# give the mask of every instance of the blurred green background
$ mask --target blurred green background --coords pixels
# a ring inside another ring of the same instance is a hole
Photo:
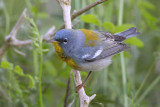
[[[131,49],[124,52],[124,56],[125,64],[121,64],[120,56],[119,54],[113,57],[113,61],[111,65],[101,72],[94,72],[87,82],[85,88],[87,95],[97,94],[96,98],[91,102],[90,107],[124,107],[125,102],[130,107],[160,107],[160,13],[159,0],[124,0],[123,23],[122,25],[118,25],[119,19],[120,0],[110,0],[93,8],[74,20],[72,23],[75,23],[80,20],[80,23],[73,28],[76,29],[83,28],[96,30],[107,31],[113,33],[122,31],[134,26],[143,34],[125,41],[131,48]],[[39,77],[39,73],[42,69],[42,89],[43,103],[44,107],[62,107],[64,100],[66,91],[67,83],[71,68],[57,58],[53,46],[44,42],[42,44],[38,41],[36,41],[37,36],[33,33],[36,27],[37,26],[40,38],[44,35],[50,27],[54,25],[58,29],[63,23],[63,17],[62,10],[56,0],[0,0],[0,47],[4,43],[4,39],[10,32],[24,9],[27,8],[27,15],[35,21],[32,23],[26,19],[23,23],[17,34],[17,38],[21,40],[33,39],[36,43],[21,47],[10,47],[2,58],[0,66],[0,107],[39,107],[40,105],[38,87]],[[68,105],[73,101],[73,107],[79,107],[79,98],[77,93],[75,93],[75,85],[72,74]],[[72,0],[72,11],[81,9],[96,0]],[[126,71],[126,84],[122,83],[123,78],[121,70],[122,65],[125,65]],[[82,78],[85,78],[87,74],[86,72],[81,72]],[[124,101],[124,92],[128,99]],[[31,26],[34,22],[36,26]],[[41,62],[43,58],[43,65]],[[126,87],[125,91],[124,90],[125,85]],[[38,44],[38,47],[35,45]]]

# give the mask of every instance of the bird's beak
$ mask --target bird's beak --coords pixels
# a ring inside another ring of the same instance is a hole
[[[56,41],[53,37],[53,39],[46,41],[49,43],[58,43],[58,41]]]

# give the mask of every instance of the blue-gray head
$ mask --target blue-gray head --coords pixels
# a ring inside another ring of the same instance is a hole
[[[58,43],[63,50],[66,56],[67,56],[71,57],[73,52],[77,49],[77,46],[79,46],[79,39],[80,41],[79,37],[81,37],[77,35],[77,30],[69,29],[63,29],[59,31],[58,31],[55,35],[53,39],[48,42],[53,42],[54,41],[58,42]]]

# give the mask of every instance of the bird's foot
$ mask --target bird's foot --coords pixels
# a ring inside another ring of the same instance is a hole
[[[79,90],[83,87],[85,87],[85,84],[83,83],[77,86],[76,87],[76,92],[77,94]]]
[[[81,84],[77,86],[76,87],[76,93],[83,87],[85,87],[85,83],[89,77],[92,72],[93,71],[90,71],[85,79],[82,84]]]

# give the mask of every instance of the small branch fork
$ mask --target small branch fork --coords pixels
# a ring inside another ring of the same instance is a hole
[[[91,96],[90,97],[86,95],[84,88],[82,87],[78,92],[80,100],[80,107],[88,107],[90,103],[96,96],[96,94],[95,94]],[[74,76],[74,80],[77,87],[78,86],[81,84],[82,84],[81,75],[80,77],[80,72],[76,70],[73,69],[72,71]]]
[[[87,11],[96,6],[99,4],[103,3],[104,2],[108,0],[97,0],[97,1],[91,4],[90,4],[87,6],[78,11],[74,12],[73,13],[71,17],[71,21],[75,20],[74,19]],[[64,29],[65,28],[65,24],[61,26],[58,30]],[[60,1],[62,0],[57,0]]]
[[[0,60],[4,54],[9,47],[12,46],[22,46],[27,45],[33,42],[31,41],[33,40],[29,39],[24,41],[20,40],[19,41],[16,37],[17,33],[20,28],[20,27],[22,24],[22,23],[27,16],[27,9],[24,9],[24,10],[19,18],[17,22],[8,36],[6,36],[5,41],[1,48],[0,49]],[[44,36],[43,39],[45,40],[49,40],[52,35],[54,34],[55,28],[53,25]]]
[[[19,19],[10,33],[5,39],[5,42],[0,49],[0,59],[2,56],[8,48],[10,45],[14,45],[13,46],[18,43],[20,42],[20,46],[23,45],[21,41],[17,40],[16,37],[17,32],[20,27],[21,24],[26,16],[26,14],[27,10],[25,8],[23,12],[22,13],[22,14]],[[24,41],[24,43],[28,42],[29,41]]]

